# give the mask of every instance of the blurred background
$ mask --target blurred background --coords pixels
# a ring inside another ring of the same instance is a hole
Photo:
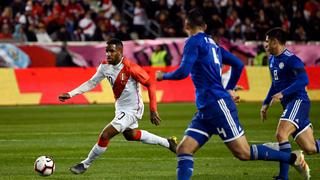
[[[320,0],[315,0],[88,0],[0,0],[0,175],[0,179],[40,179],[33,171],[33,162],[39,155],[48,155],[54,158],[57,167],[53,179],[76,179],[67,169],[85,157],[97,138],[101,129],[114,117],[114,98],[112,90],[108,82],[104,80],[93,90],[73,98],[64,103],[59,102],[57,97],[61,93],[70,91],[91,77],[100,63],[105,57],[106,41],[113,37],[123,40],[124,46],[124,56],[143,67],[153,79],[156,70],[170,71],[176,69],[180,63],[186,36],[183,30],[183,23],[187,11],[195,7],[202,10],[208,25],[207,31],[217,43],[237,56],[244,62],[245,66],[237,86],[241,101],[238,106],[240,119],[250,143],[262,143],[275,140],[274,134],[282,109],[278,102],[271,107],[267,122],[260,122],[259,110],[270,86],[271,81],[268,65],[268,55],[265,51],[263,44],[265,32],[272,27],[281,27],[287,32],[288,38],[287,48],[301,58],[305,65],[309,80],[307,91],[312,103],[310,118],[315,130],[315,137],[319,139],[320,76]],[[86,179],[160,179],[175,179],[176,161],[175,156],[167,151],[156,147],[127,142],[120,135],[112,140],[111,147],[105,155],[98,159],[91,169],[79,178]],[[156,82],[159,111],[162,121],[161,126],[155,127],[149,121],[148,107],[139,125],[143,128],[165,137],[176,136],[181,139],[186,128],[196,110],[194,106],[194,89],[190,77],[180,81],[166,81]],[[219,138],[214,136],[197,155],[194,179],[238,179],[267,180],[277,173],[279,164],[255,162],[248,163],[235,160]],[[320,160],[318,155],[305,157],[312,169],[311,174],[314,179],[320,179]],[[223,83],[227,83],[230,73],[230,67],[223,66]],[[300,179],[299,174],[292,169],[290,179]],[[147,90],[141,86],[144,102],[148,101]],[[299,148],[292,142],[294,149]]]
[[[245,101],[261,101],[270,85],[270,78],[268,70],[268,55],[265,51],[263,44],[265,31],[273,27],[281,27],[287,32],[289,41],[287,47],[303,60],[306,66],[310,81],[308,88],[312,100],[320,100],[320,74],[319,70],[320,58],[320,2],[315,0],[196,0],[126,0],[122,1],[102,0],[1,0],[0,5],[0,68],[0,93],[7,95],[0,98],[0,104],[6,105],[25,104],[58,104],[56,97],[59,93],[72,89],[80,83],[90,78],[96,68],[105,57],[105,42],[114,36],[124,41],[124,56],[145,68],[153,78],[156,69],[171,70],[177,67],[180,63],[186,35],[183,29],[183,24],[186,12],[191,9],[196,7],[202,10],[208,25],[206,32],[212,36],[214,40],[240,58],[247,66],[244,71],[238,85],[242,89],[240,93]],[[177,83],[165,82],[158,83],[159,102],[194,102],[193,89],[190,78]],[[106,103],[113,102],[112,94],[102,93],[96,98],[80,95],[68,103]],[[93,92],[103,92],[109,89],[108,83],[97,87]],[[223,67],[224,76],[228,77],[231,68]],[[182,88],[189,93],[182,96],[179,92]],[[265,78],[268,81],[258,81]]]

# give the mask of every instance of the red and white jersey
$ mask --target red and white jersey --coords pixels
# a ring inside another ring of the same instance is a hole
[[[133,114],[138,118],[141,119],[144,111],[144,107],[140,90],[139,83],[140,83],[148,87],[150,102],[150,109],[156,111],[155,93],[155,89],[149,87],[152,87],[149,76],[144,69],[130,61],[125,58],[118,64],[114,65],[109,64],[104,59],[99,66],[96,72],[90,80],[80,86],[69,93],[72,97],[78,94],[81,94],[93,88],[101,81],[105,78],[108,80],[112,87],[115,99],[116,100],[115,105],[116,109],[116,113],[121,111]]]

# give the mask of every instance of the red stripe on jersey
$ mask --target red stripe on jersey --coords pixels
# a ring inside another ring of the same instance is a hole
[[[156,89],[154,84],[155,83],[151,81],[151,79],[146,71],[138,65],[126,59],[124,59],[123,63],[129,67],[130,67],[131,76],[132,76],[134,80],[135,80],[143,85],[148,88],[148,91],[150,103],[150,110],[153,111],[157,111],[156,96]]]
[[[114,83],[113,88],[114,95],[115,99],[118,99],[121,95],[130,77],[130,67],[128,66],[124,63],[123,62],[124,66],[123,67],[119,73]]]
[[[101,64],[108,64],[107,59],[106,61],[105,59],[101,61]]]

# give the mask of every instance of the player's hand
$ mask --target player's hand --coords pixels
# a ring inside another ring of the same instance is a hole
[[[150,111],[150,117],[151,123],[157,126],[160,124],[161,120],[159,116],[157,111]]]
[[[228,90],[228,92],[230,95],[233,101],[237,104],[240,102],[240,96],[238,96],[234,90]]]
[[[64,101],[71,98],[71,96],[67,93],[63,93],[62,95],[61,93],[58,97],[58,99],[62,102],[66,102]]]
[[[163,79],[163,74],[165,74],[161,71],[156,71],[156,80],[158,81],[162,81]]]
[[[280,100],[284,97],[283,96],[282,92],[281,92],[274,94],[272,97],[272,102],[274,102],[276,100]]]
[[[262,105],[260,112],[261,120],[264,122],[267,118],[267,111],[269,107],[269,105],[265,104],[266,105]]]

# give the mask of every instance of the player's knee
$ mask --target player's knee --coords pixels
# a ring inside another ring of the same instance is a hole
[[[317,151],[316,147],[312,147],[311,146],[303,148],[304,152],[308,155],[312,155],[317,153]]]
[[[235,157],[240,160],[242,161],[246,161],[250,160],[250,152],[240,151],[235,151],[237,152],[233,152],[234,157]]]
[[[193,154],[193,152],[189,147],[184,144],[179,144],[177,147],[177,154]]]
[[[278,141],[279,142],[283,142],[288,140],[288,135],[286,133],[278,132],[276,133],[276,137]]]
[[[138,130],[134,132],[132,131],[124,131],[123,134],[124,138],[128,141],[139,141],[141,138],[141,132],[142,131]]]

